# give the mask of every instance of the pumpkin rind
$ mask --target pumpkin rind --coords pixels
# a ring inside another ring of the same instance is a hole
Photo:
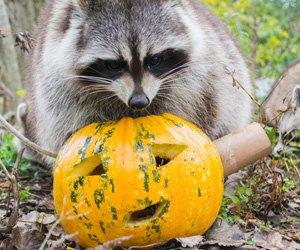
[[[62,148],[57,159],[54,174],[54,202],[56,210],[58,216],[62,216],[61,223],[68,234],[78,232],[79,244],[85,247],[94,247],[105,242],[122,236],[133,235],[132,239],[123,243],[122,246],[143,245],[166,241],[172,238],[185,237],[204,233],[212,224],[216,218],[220,208],[223,194],[223,170],[220,158],[213,144],[205,134],[198,128],[182,119],[170,114],[164,114],[160,116],[150,116],[133,119],[126,117],[119,121],[90,124],[73,135]],[[156,166],[156,157],[164,158],[173,158],[165,165],[162,160],[161,166]],[[140,214],[153,212],[150,218],[140,219]],[[100,165],[99,169],[92,171]]]

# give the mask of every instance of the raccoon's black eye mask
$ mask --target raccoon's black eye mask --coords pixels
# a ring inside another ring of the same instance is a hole
[[[188,61],[188,56],[185,52],[180,50],[169,49],[154,55],[148,55],[144,60],[143,64],[144,70],[148,71],[157,77],[163,78],[168,76],[182,69]],[[114,80],[122,76],[124,72],[129,72],[129,68],[127,62],[123,60],[105,60],[99,59],[80,72],[80,75],[86,77],[101,77],[110,79]],[[139,74],[143,73],[141,72],[134,72]],[[140,71],[143,69],[138,69]]]
[[[122,60],[102,60],[100,59],[90,65],[85,69],[80,72],[80,76],[101,77],[106,78],[114,80],[121,76],[124,72],[128,70],[128,67],[126,62]]]
[[[174,73],[183,68],[183,65],[187,63],[188,61],[188,54],[181,50],[167,49],[169,50],[166,50],[161,53],[154,55],[149,55],[145,58],[144,63],[144,68],[157,77],[166,77],[171,74]]]

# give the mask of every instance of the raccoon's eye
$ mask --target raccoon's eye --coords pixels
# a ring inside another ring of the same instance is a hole
[[[144,65],[147,70],[155,76],[158,77],[163,78],[175,73],[175,72],[183,69],[188,61],[188,56],[186,52],[181,50],[169,49],[166,50],[158,54],[153,55],[149,55],[145,58]]]
[[[127,64],[125,61],[121,60],[103,60],[99,59],[81,71],[80,74],[83,78],[94,77],[107,78],[112,79],[116,79],[122,75],[125,71],[127,68]]]
[[[153,56],[150,61],[149,64],[151,66],[158,66],[162,60],[162,57],[160,56]]]
[[[124,66],[121,62],[117,61],[107,61],[106,64],[108,69],[112,71],[124,72],[122,71],[124,71],[124,67],[122,66]]]

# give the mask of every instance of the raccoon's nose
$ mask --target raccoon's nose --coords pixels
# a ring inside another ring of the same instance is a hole
[[[150,103],[150,101],[149,99],[144,93],[140,94],[134,93],[130,98],[128,103],[129,107],[136,111],[141,111],[148,107]]]

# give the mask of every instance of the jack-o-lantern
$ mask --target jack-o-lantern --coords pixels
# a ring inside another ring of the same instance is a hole
[[[124,236],[134,235],[132,239],[123,243],[123,246],[145,245],[157,242],[163,242],[175,237],[185,237],[204,233],[212,224],[216,218],[221,205],[223,190],[223,170],[219,155],[210,139],[198,128],[182,119],[170,114],[164,114],[160,116],[150,116],[133,119],[127,117],[117,121],[90,124],[73,135],[62,148],[57,159],[54,174],[54,201],[57,214],[62,219],[61,223],[68,234],[79,232],[76,238],[83,247],[93,247],[110,240]]]

